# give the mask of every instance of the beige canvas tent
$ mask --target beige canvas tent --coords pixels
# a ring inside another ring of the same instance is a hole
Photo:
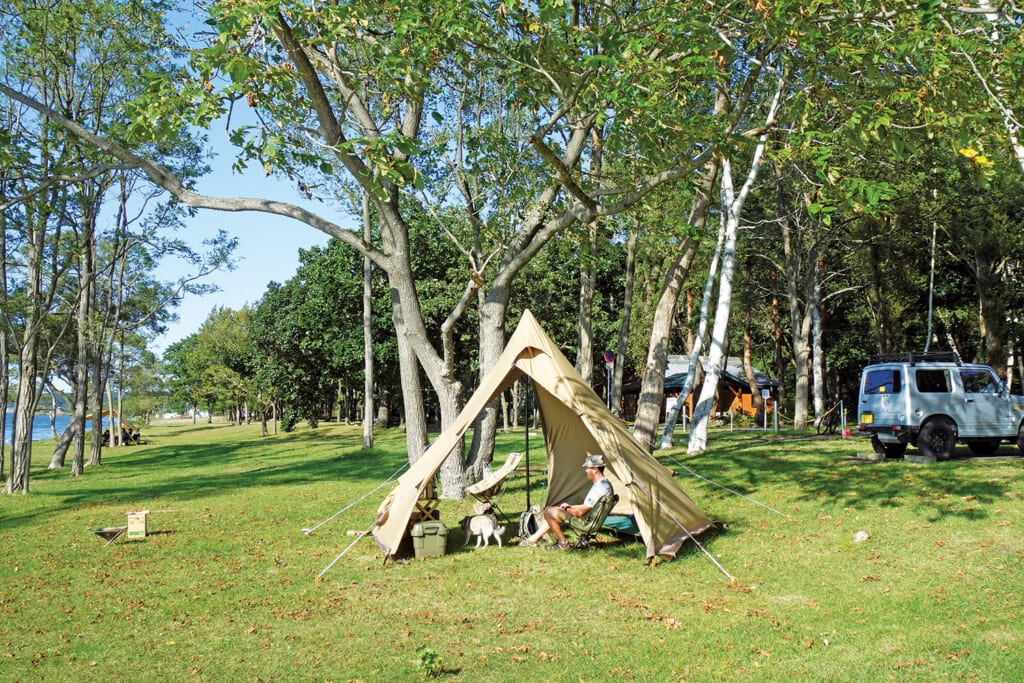
[[[410,467],[379,507],[373,537],[386,555],[394,558],[404,537],[409,533],[409,523],[420,496],[433,479],[445,459],[483,408],[523,374],[531,377],[542,419],[549,479],[546,504],[582,500],[590,485],[581,466],[588,453],[604,453],[607,463],[606,473],[620,499],[612,514],[633,515],[644,541],[648,563],[656,556],[674,557],[682,543],[713,524],[683,491],[670,472],[642,448],[623,423],[611,413],[544,332],[532,314],[527,310],[492,371],[485,378],[452,425],[439,435],[423,455]]]

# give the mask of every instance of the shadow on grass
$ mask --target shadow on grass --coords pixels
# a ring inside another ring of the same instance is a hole
[[[339,438],[337,447],[325,442],[325,434],[308,431],[270,438],[270,442],[259,436],[240,435],[237,440],[191,444],[160,445],[154,441],[150,445],[104,451],[101,467],[87,467],[85,475],[72,479],[68,477],[69,467],[49,471],[38,458],[33,461],[32,480],[34,485],[50,482],[57,485],[49,491],[33,490],[34,505],[19,512],[0,516],[0,529],[13,528],[53,510],[67,507],[101,505],[119,502],[148,505],[156,499],[171,502],[223,495],[227,491],[264,487],[277,487],[334,481],[357,485],[364,482],[368,490],[383,482],[405,464],[405,450],[351,447],[351,440]],[[176,435],[192,431],[192,427],[183,427]],[[304,456],[315,443],[316,451]]]
[[[917,506],[930,521],[952,516],[968,519],[988,518],[987,504],[996,503],[1012,490],[1012,477],[995,477],[983,480],[976,476],[959,476],[964,467],[981,466],[1010,459],[1009,451],[989,457],[969,457],[968,449],[958,448],[954,460],[918,466],[899,460],[871,463],[853,458],[855,446],[861,445],[860,450],[871,450],[867,441],[850,443],[837,437],[792,436],[749,439],[723,439],[713,442],[712,450],[700,455],[662,458],[662,462],[677,473],[676,478],[687,491],[713,491],[711,485],[697,480],[679,464],[710,480],[755,499],[763,491],[784,495],[796,503],[827,504],[856,509]],[[786,503],[765,500],[760,502],[777,508]],[[972,505],[959,505],[962,498],[973,501]],[[832,458],[822,458],[822,451],[831,451]]]

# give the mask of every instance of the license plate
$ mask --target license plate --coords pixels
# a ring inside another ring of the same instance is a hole
[[[860,420],[861,424],[869,425],[873,423],[873,415],[869,413],[865,413],[860,415]]]

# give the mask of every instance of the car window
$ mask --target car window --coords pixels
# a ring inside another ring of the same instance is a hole
[[[918,391],[922,393],[950,393],[950,380],[948,370],[942,369],[918,369],[915,374],[916,383]]]
[[[1000,385],[998,379],[985,369],[962,369],[960,373],[964,388],[965,393],[981,394],[984,393],[999,393]]]
[[[895,394],[900,392],[902,388],[901,384],[901,373],[899,369],[881,369],[868,371],[865,378],[864,387],[864,393],[868,395],[877,394]]]

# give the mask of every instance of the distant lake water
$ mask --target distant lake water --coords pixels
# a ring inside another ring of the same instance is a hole
[[[43,414],[36,414],[33,421],[32,441],[38,441],[52,439],[53,435],[51,429],[50,416]],[[70,415],[58,415],[56,418],[56,427],[58,435],[62,433],[67,427],[70,422]],[[5,445],[10,445],[12,431],[13,413],[7,412],[6,418]]]

